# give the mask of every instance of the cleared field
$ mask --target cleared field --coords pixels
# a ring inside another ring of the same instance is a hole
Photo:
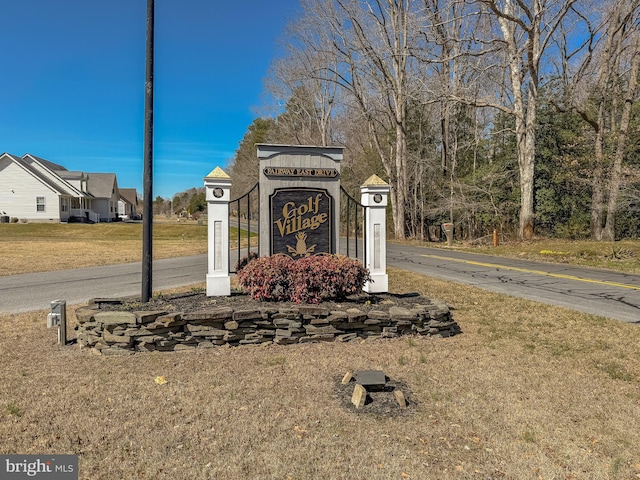
[[[77,453],[80,457],[80,479],[148,478],[195,479],[391,479],[395,478],[436,479],[630,479],[640,477],[640,333],[638,327],[432,279],[392,269],[389,282],[393,292],[414,291],[449,302],[463,334],[447,339],[404,338],[361,342],[280,346],[223,348],[199,352],[138,354],[128,357],[101,357],[75,346],[57,347],[54,331],[45,329],[45,312],[0,316],[0,453]],[[335,385],[347,370],[381,368],[392,378],[409,384],[412,414],[393,417],[362,415],[345,406],[335,397]],[[159,385],[153,379],[163,375],[168,383]]]
[[[48,271],[140,261],[142,256],[142,225],[130,223],[70,224],[0,224],[0,275]],[[195,223],[178,223],[174,222],[153,224],[153,255],[155,259],[201,254],[207,253],[207,226]],[[237,242],[236,229],[231,228],[231,240],[232,248]]]

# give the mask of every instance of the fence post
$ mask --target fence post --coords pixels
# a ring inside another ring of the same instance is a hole
[[[231,179],[220,167],[216,168],[204,178],[208,215],[208,272],[206,278],[206,296],[230,296],[229,255],[229,208]]]
[[[365,284],[364,291],[370,293],[384,293],[388,291],[388,276],[386,272],[386,208],[390,186],[376,175],[372,175],[360,188],[361,194],[361,203],[365,208],[365,250],[366,266],[370,271],[371,281]]]

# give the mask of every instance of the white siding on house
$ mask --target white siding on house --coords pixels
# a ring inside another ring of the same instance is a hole
[[[114,180],[111,197],[110,198],[110,206],[111,204],[110,213],[110,220],[115,220],[118,216],[118,202],[120,198],[116,177],[114,175]]]
[[[0,215],[31,221],[50,222],[68,221],[72,216],[93,221],[111,221],[118,216],[118,201],[120,197],[116,175],[112,173],[89,173],[68,171],[62,166],[28,154],[20,157],[6,153],[0,156]]]
[[[132,219],[137,219],[137,205],[138,201],[136,189],[128,188],[119,189],[120,197],[118,201],[118,212],[120,217]]]
[[[100,221],[105,222],[112,221],[117,215],[117,194],[113,194],[110,198],[96,198],[92,200],[93,210],[100,215]]]
[[[120,217],[129,218],[133,218],[135,215],[133,208],[133,206],[128,202],[124,200],[120,199],[118,202],[118,213]]]
[[[7,216],[34,221],[60,221],[60,211],[58,197],[58,193],[41,182],[14,162],[3,156],[0,160],[0,175],[3,179],[0,183],[0,213],[5,211]],[[45,197],[45,212],[37,212],[36,197]]]
[[[86,192],[86,180],[83,175],[82,179],[78,178],[65,178],[66,183],[67,182],[77,189],[82,192]]]
[[[119,197],[119,193],[115,174],[95,173],[87,173],[87,191],[93,197],[92,202],[92,209],[100,215],[100,221],[105,222],[111,221],[117,217],[117,204]]]
[[[92,203],[92,210],[99,214],[101,222],[109,221],[110,216],[109,211],[109,206],[108,199],[104,199],[94,199]]]

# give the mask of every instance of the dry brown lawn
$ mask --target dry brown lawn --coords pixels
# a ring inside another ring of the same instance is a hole
[[[34,224],[0,224],[0,275],[10,275],[24,273],[48,271],[142,261],[142,225],[130,223],[72,224]],[[153,257],[157,259],[202,254],[207,253],[207,227],[196,222],[180,223],[166,222],[153,225]],[[235,234],[230,241],[237,243]],[[241,242],[246,245],[246,238],[242,238]]]
[[[602,268],[636,274],[640,274],[640,240],[624,240],[613,242],[582,240],[581,241],[544,238],[540,238],[530,241],[515,241],[501,242],[497,247],[485,244],[473,244],[469,242],[455,242],[452,247],[448,247],[446,243],[427,243],[415,241],[409,242],[413,244],[439,248],[447,248],[478,253],[550,263],[562,263],[582,266]]]
[[[347,343],[221,348],[201,352],[137,354],[129,357],[100,357],[74,346],[57,347],[54,331],[45,329],[45,311],[0,317],[0,454],[78,453],[81,479],[468,479],[632,479],[640,477],[640,328],[631,325],[508,297],[400,271],[390,271],[391,291],[414,291],[449,302],[463,333],[450,339],[408,338]],[[413,414],[391,418],[359,414],[343,406],[334,395],[334,386],[346,371],[374,368],[410,385]],[[163,375],[169,382],[161,386],[153,380]]]
[[[142,225],[127,223],[105,223],[92,225],[74,224],[0,224],[0,276],[141,261],[142,253]],[[466,251],[545,262],[595,267],[640,274],[640,240],[628,240],[613,242],[572,241],[550,239],[541,239],[527,242],[504,242],[497,247],[457,242],[452,248]],[[154,220],[153,255],[157,259],[207,253],[207,226],[194,221],[178,221],[158,215]],[[422,243],[415,241],[406,241],[405,243],[431,247],[448,248],[445,243]],[[231,226],[232,234],[230,238],[233,248],[237,242],[236,230]],[[241,245],[246,247],[247,240],[243,233]]]

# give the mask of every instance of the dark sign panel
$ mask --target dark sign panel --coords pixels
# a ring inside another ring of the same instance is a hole
[[[271,236],[271,254],[283,253],[295,258],[322,253],[333,253],[332,234],[332,204],[333,200],[326,190],[322,189],[294,188],[276,189],[270,198]]]

